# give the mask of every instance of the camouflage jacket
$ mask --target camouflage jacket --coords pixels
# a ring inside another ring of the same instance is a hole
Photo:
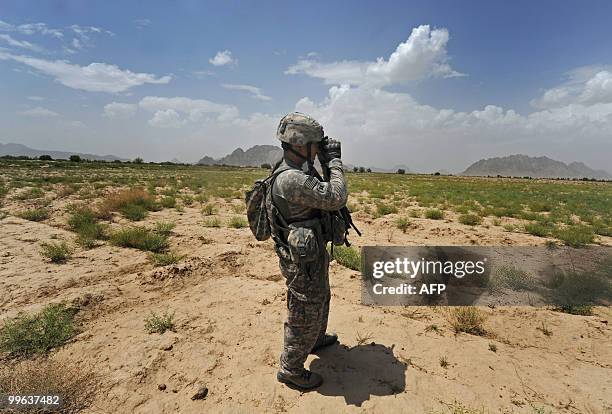
[[[333,211],[338,210],[345,206],[348,197],[348,193],[341,159],[332,159],[329,164],[330,172],[330,179],[327,183],[301,170],[301,166],[285,159],[278,168],[287,169],[277,176],[272,187],[272,195],[274,203],[287,223],[306,220],[319,217],[320,210]]]

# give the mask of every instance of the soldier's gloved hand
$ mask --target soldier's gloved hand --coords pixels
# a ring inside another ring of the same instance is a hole
[[[326,163],[335,158],[341,159],[341,144],[338,140],[328,139],[324,141],[322,150],[326,156]]]

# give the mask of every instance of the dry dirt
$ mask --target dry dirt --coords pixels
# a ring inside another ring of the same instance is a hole
[[[79,249],[66,264],[50,264],[39,255],[39,243],[56,238],[73,240],[74,234],[61,228],[59,220],[44,225],[10,216],[0,220],[0,321],[24,311],[36,311],[46,304],[62,301],[79,303],[80,333],[51,357],[91,364],[103,377],[103,390],[90,412],[112,413],[393,412],[447,412],[454,400],[470,407],[510,413],[562,412],[567,413],[612,413],[612,310],[597,307],[593,316],[575,316],[538,308],[486,308],[488,338],[452,332],[444,308],[367,307],[360,304],[360,274],[332,262],[330,270],[332,293],[330,328],[338,332],[341,343],[310,357],[307,364],[326,378],[323,387],[305,394],[280,384],[275,379],[282,342],[282,325],[285,315],[285,290],[271,242],[256,242],[248,229],[206,228],[199,209],[186,207],[182,214],[170,209],[149,214],[145,225],[161,220],[176,222],[171,241],[173,250],[187,256],[178,264],[154,269],[144,252],[105,245],[91,250]],[[351,237],[355,245],[542,245],[546,240],[525,234],[505,232],[501,227],[463,226],[455,222],[412,219],[415,224],[405,234],[392,226],[393,215],[375,220],[356,213],[354,218],[365,237]],[[146,334],[143,321],[152,311],[161,313],[167,310],[175,312],[176,332]],[[203,385],[210,390],[205,400],[191,401],[191,397]],[[223,220],[234,215],[225,205],[220,214]],[[548,337],[539,328],[544,322],[552,334]],[[449,362],[446,368],[440,366],[442,356]]]

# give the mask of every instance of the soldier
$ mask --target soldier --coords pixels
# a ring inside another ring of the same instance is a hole
[[[288,316],[284,326],[284,347],[280,359],[280,369],[277,375],[277,380],[299,389],[311,389],[319,386],[323,382],[322,376],[303,368],[308,354],[337,342],[337,334],[326,334],[330,297],[329,280],[328,276],[329,256],[326,250],[326,243],[333,240],[333,232],[330,228],[327,212],[341,209],[347,203],[347,189],[343,171],[340,142],[326,139],[322,144],[324,136],[322,125],[309,116],[294,111],[282,118],[276,133],[284,151],[283,158],[276,166],[270,192],[266,199],[266,206],[281,272],[286,279]],[[329,168],[329,181],[323,181],[312,164],[317,154],[321,164]]]

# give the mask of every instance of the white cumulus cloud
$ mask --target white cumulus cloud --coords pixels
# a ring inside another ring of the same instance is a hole
[[[378,87],[421,79],[428,77],[454,77],[463,75],[450,67],[446,48],[449,38],[449,34],[446,28],[431,29],[429,25],[422,25],[413,29],[408,39],[398,45],[395,51],[386,59],[380,57],[375,61],[339,61],[328,63],[322,63],[314,59],[302,59],[287,69],[285,74],[305,74],[309,76],[322,79],[328,84],[370,85]]]
[[[149,123],[155,126],[160,126],[169,121],[174,127],[184,125],[188,122],[194,123],[203,122],[211,120],[220,121],[228,121],[237,118],[239,114],[238,110],[234,105],[221,104],[202,99],[193,99],[185,97],[176,97],[168,98],[164,97],[146,96],[139,103],[139,107],[147,111],[154,112],[154,117]]]
[[[155,127],[166,128],[178,128],[184,125],[187,122],[181,118],[178,112],[173,109],[168,109],[164,110],[160,110],[156,111],[153,118],[148,121],[150,125]]]
[[[138,106],[135,104],[123,103],[113,102],[104,106],[104,115],[109,118],[114,119],[126,119],[130,118],[134,116],[137,110]]]
[[[129,70],[123,70],[115,65],[103,63],[92,63],[86,66],[82,66],[63,60],[52,61],[43,59],[0,52],[0,60],[12,60],[28,66],[43,74],[54,77],[56,81],[70,88],[94,92],[120,93],[133,87],[145,84],[167,84],[172,77],[168,75],[160,77],[147,73],[136,73]]]
[[[569,72],[567,81],[556,87],[546,90],[539,98],[535,99],[531,102],[534,107],[539,108],[550,108],[559,107],[571,104],[578,104],[591,105],[599,103],[612,103],[612,67],[608,66],[585,66]]]
[[[270,101],[272,98],[263,94],[260,88],[251,85],[237,84],[222,84],[222,87],[229,90],[233,90],[237,91],[246,92],[250,94],[253,98],[258,99],[264,101]]]
[[[209,63],[215,66],[235,65],[239,62],[232,56],[232,52],[228,50],[224,50],[216,53],[216,54],[213,58],[209,59]]]

